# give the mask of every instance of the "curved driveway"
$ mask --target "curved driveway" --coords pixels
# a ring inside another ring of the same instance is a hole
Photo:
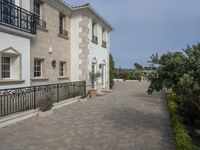
[[[45,118],[32,118],[16,124],[0,129],[0,150],[174,150],[174,145],[169,122],[169,118],[166,106],[166,102],[162,93],[154,93],[153,95],[149,96],[146,92],[148,86],[148,82],[128,81],[126,82],[120,82],[116,83],[116,86],[112,93],[90,100],[86,102],[73,104],[62,108],[54,112],[54,114]]]

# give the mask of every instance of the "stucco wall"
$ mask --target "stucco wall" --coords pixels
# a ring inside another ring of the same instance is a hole
[[[88,71],[89,71],[86,79],[85,80],[89,81],[86,83],[90,84],[89,79],[89,72],[91,72],[91,65],[93,58],[96,58],[97,60],[97,71],[99,71],[99,64],[102,64],[104,60],[106,63],[106,87],[104,88],[108,89],[109,87],[109,33],[107,34],[108,46],[107,48],[104,48],[100,45],[102,45],[102,25],[101,27],[98,23],[97,28],[97,35],[99,39],[99,43],[97,45],[91,42],[92,40],[92,20],[94,20],[90,17],[88,17],[89,21],[88,25],[89,31],[88,37],[89,39],[89,44],[86,44],[88,48],[89,52],[87,58],[88,56],[88,60],[89,64],[87,64]],[[71,80],[74,81],[80,80],[80,78],[79,76],[82,72],[80,68],[79,67],[80,64],[82,64],[82,60],[80,60],[79,55],[76,54],[82,54],[82,48],[81,50],[79,46],[81,42],[82,44],[82,40],[79,36],[79,35],[82,31],[82,27],[80,27],[80,22],[84,21],[83,20],[83,16],[85,15],[75,15],[77,16],[72,16],[72,26],[71,30],[73,31],[72,38],[72,45],[71,49],[72,53],[72,57],[71,61],[72,67],[71,71],[72,73]],[[101,80],[100,78],[99,83],[101,86]],[[79,41],[78,39],[77,37],[79,37]]]
[[[47,25],[46,29],[48,30],[47,32],[39,30],[37,30],[37,34],[35,39],[31,41],[31,79],[32,77],[31,85],[52,84],[52,83],[67,82],[70,80],[71,70],[71,61],[70,40],[72,39],[65,39],[58,36],[59,30],[59,11],[46,3],[43,3],[43,20],[45,20]],[[44,59],[43,64],[43,75],[41,80],[35,80],[33,75],[34,71],[34,58],[40,58]],[[59,61],[63,61],[66,62],[66,76],[60,80],[59,76]],[[66,25],[67,31],[70,31],[71,25],[70,21],[70,17],[66,16]],[[57,64],[55,68],[53,67],[52,66],[52,60],[56,60]],[[53,50],[51,55],[49,52],[51,48]]]
[[[16,36],[9,34],[1,32],[0,33],[0,51],[10,47],[12,47],[18,51],[21,54],[22,58],[22,80],[26,80],[24,82],[16,84],[17,83],[0,83],[0,89],[11,88],[15,88],[19,87],[30,86],[30,40],[28,39],[17,36]]]

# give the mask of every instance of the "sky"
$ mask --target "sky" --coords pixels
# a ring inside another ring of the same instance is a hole
[[[168,51],[180,51],[184,48],[186,48],[188,44],[191,45],[195,44],[200,41],[200,0],[64,0],[69,4],[73,6],[80,5],[87,3],[90,3],[94,9],[98,11],[115,29],[111,34],[111,52],[114,58],[116,67],[133,68],[133,64],[136,62],[141,64],[145,66],[149,66],[148,65],[147,61],[150,60],[150,56],[156,53],[160,54],[164,53]]]

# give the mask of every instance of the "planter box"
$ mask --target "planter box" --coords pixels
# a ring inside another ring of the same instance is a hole
[[[38,117],[45,117],[50,115],[53,114],[53,110],[51,108],[51,110],[43,112],[41,111],[38,112]]]
[[[89,90],[89,97],[91,98],[95,98],[97,95],[97,90],[93,89],[91,90]]]

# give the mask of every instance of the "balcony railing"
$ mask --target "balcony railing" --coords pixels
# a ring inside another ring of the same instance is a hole
[[[92,41],[93,43],[98,44],[98,37],[94,35],[92,35]]]
[[[0,24],[5,26],[13,28],[19,30],[29,33],[34,34],[36,34],[36,22],[35,15],[32,13],[22,8],[11,3],[7,2],[3,0],[0,0]]]
[[[62,28],[64,27],[59,27],[59,34],[64,35],[66,37],[70,36],[69,35],[69,32],[64,29]]]
[[[0,117],[28,110],[35,109],[39,107],[39,102],[47,98],[46,96],[48,95],[52,96],[53,102],[57,103],[61,101],[68,100],[66,99],[72,98],[86,94],[86,82],[84,81],[78,81],[76,82],[72,82],[55,84],[36,86],[35,86],[20,88],[8,89],[0,90]]]
[[[36,17],[36,25],[38,26],[46,29],[46,21],[45,21],[39,18],[41,17],[37,16]]]
[[[103,48],[107,48],[107,42],[103,40],[102,42],[102,46]]]

